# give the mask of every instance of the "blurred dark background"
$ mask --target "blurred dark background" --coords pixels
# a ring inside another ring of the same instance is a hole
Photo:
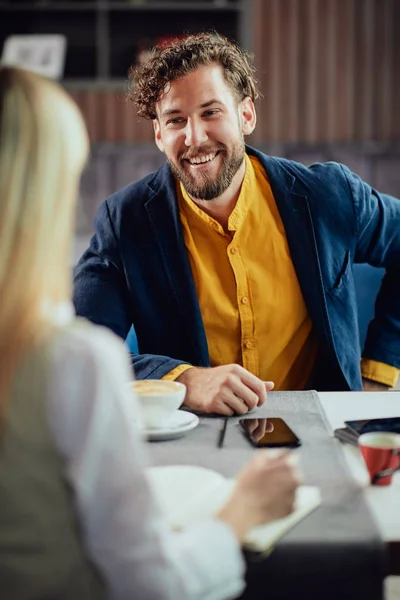
[[[91,231],[93,217],[100,202],[115,190],[157,168],[164,160],[154,144],[151,124],[138,119],[132,106],[125,101],[126,78],[130,65],[141,59],[151,45],[166,38],[212,28],[234,39],[254,54],[263,96],[258,102],[258,126],[250,142],[269,153],[296,159],[307,164],[321,160],[331,159],[342,161],[379,190],[400,196],[400,37],[397,33],[400,23],[400,0],[94,0],[0,0],[0,50],[8,35],[31,33],[63,33],[68,42],[63,85],[70,91],[83,111],[92,141],[92,157],[83,178],[77,225],[78,242],[84,243]]]

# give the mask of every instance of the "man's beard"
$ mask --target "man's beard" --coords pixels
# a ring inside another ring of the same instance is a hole
[[[207,173],[199,171],[199,173],[192,174],[188,173],[183,164],[184,158],[179,158],[179,167],[167,158],[173,174],[180,180],[189,196],[196,199],[210,201],[220,196],[227,190],[236,174],[243,162],[245,153],[245,146],[243,138],[240,143],[238,143],[233,147],[231,156],[228,155],[226,146],[220,144],[217,150],[221,159],[221,167],[218,174],[215,178],[210,177]],[[209,149],[205,147],[196,149],[196,153],[190,153],[190,159],[200,155],[204,156],[215,152],[215,149]]]

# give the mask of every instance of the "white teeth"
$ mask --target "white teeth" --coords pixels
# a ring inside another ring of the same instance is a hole
[[[208,162],[214,159],[216,155],[216,153],[212,153],[214,154],[209,154],[205,156],[193,158],[194,159],[189,159],[189,162],[192,164],[199,164]]]

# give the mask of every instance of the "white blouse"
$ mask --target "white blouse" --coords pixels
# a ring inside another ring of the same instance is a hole
[[[110,332],[100,327],[67,330],[57,341],[54,353],[48,399],[49,422],[58,450],[66,458],[66,475],[75,490],[77,507],[88,552],[108,582],[110,598],[117,600],[193,600],[218,600],[237,597],[244,588],[244,561],[234,534],[226,524],[216,519],[206,520],[180,533],[172,532],[150,491],[143,469],[146,465],[146,453],[135,424],[139,408],[125,384],[133,378],[128,355],[122,342]]]

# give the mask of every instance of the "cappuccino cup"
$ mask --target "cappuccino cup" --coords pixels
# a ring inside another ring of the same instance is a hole
[[[128,384],[131,390],[135,395],[140,406],[141,412],[141,417],[138,424],[144,428],[161,428],[167,426],[174,412],[179,409],[184,400],[186,392],[186,386],[182,383],[173,381],[145,379],[133,381]]]

